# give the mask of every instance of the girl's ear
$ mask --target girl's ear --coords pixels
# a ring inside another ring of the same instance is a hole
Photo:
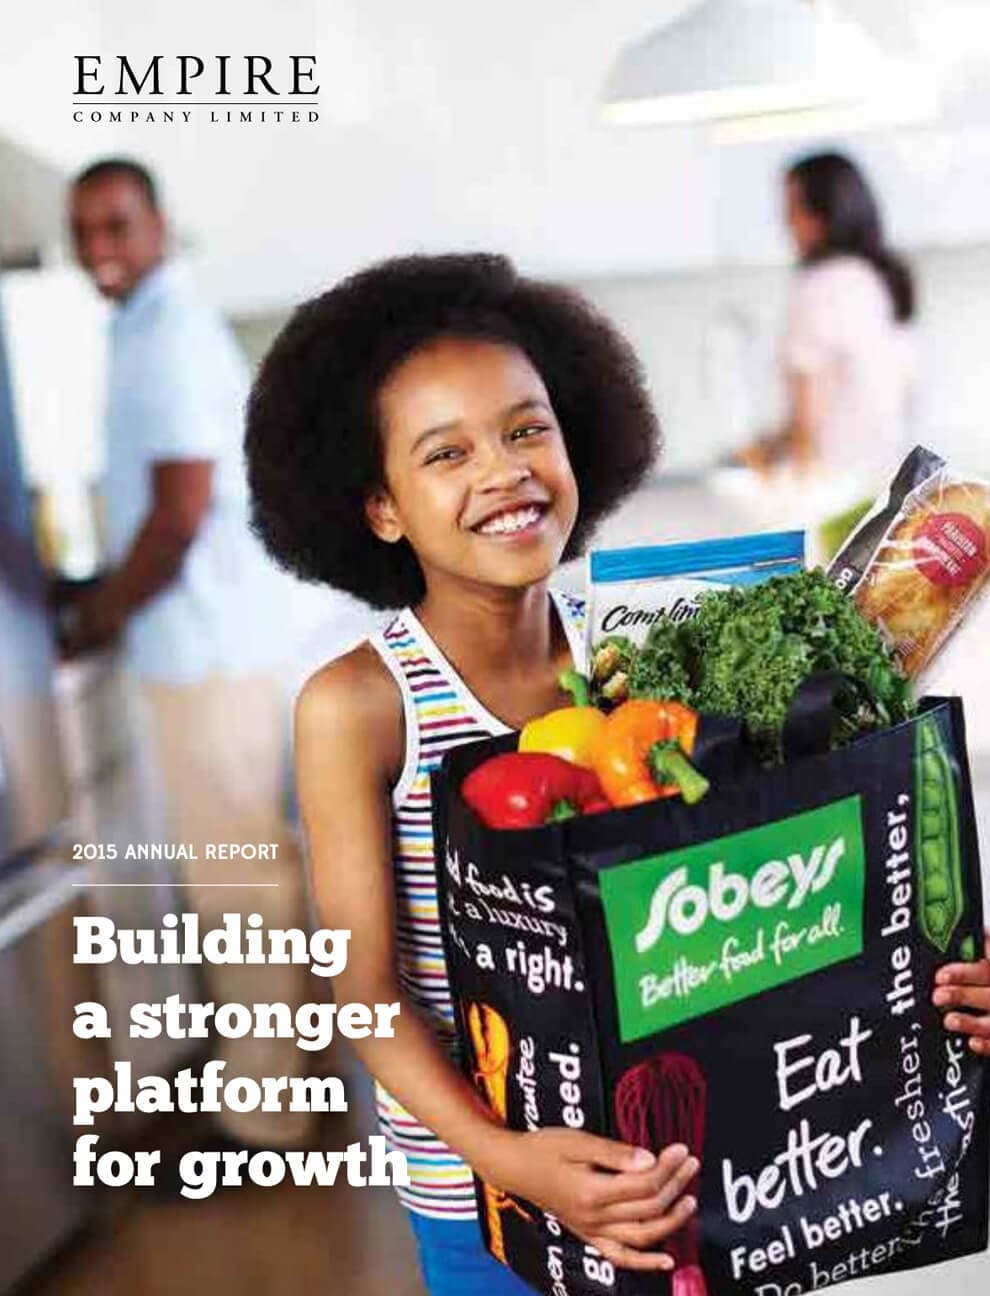
[[[364,505],[366,518],[373,533],[381,540],[387,543],[396,543],[403,538],[404,533],[392,498],[385,487],[377,487],[366,496]]]

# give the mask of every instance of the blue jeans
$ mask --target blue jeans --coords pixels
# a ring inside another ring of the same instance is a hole
[[[419,1248],[421,1269],[429,1296],[533,1296],[533,1289],[487,1253],[483,1246],[479,1224],[475,1221],[454,1221],[433,1219],[414,1212],[408,1214]]]

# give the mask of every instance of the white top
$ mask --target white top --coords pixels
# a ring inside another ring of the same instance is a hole
[[[115,314],[111,329],[111,357],[107,413],[107,462],[104,481],[109,557],[118,563],[131,544],[152,502],[152,466],[159,461],[210,460],[214,465],[210,508],[176,579],[130,618],[127,633],[130,661],[139,676],[176,684],[194,683],[214,673],[237,675],[273,668],[281,655],[279,577],[249,531],[247,494],[242,451],[244,406],[249,380],[247,366],[225,324],[198,296],[184,270],[167,262],[148,274]]]
[[[818,455],[829,474],[851,481],[859,497],[876,493],[909,448],[909,412],[917,374],[916,340],[912,326],[896,322],[888,288],[875,269],[863,259],[852,255],[837,255],[797,271],[792,287],[782,351],[783,366],[791,372],[817,375],[824,385]]]

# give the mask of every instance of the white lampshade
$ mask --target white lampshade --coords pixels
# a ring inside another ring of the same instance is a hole
[[[619,124],[739,123],[757,119],[786,118],[858,104],[875,103],[891,96],[904,98],[905,72],[856,24],[838,12],[828,0],[706,0],[695,9],[623,52],[608,82],[602,110],[606,121]]]

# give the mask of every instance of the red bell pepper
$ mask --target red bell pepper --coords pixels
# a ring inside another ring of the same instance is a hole
[[[476,767],[463,781],[461,789],[463,798],[487,826],[502,829],[535,827],[581,814],[598,813],[612,808],[595,774],[554,755],[534,752],[506,752],[493,757]]]

